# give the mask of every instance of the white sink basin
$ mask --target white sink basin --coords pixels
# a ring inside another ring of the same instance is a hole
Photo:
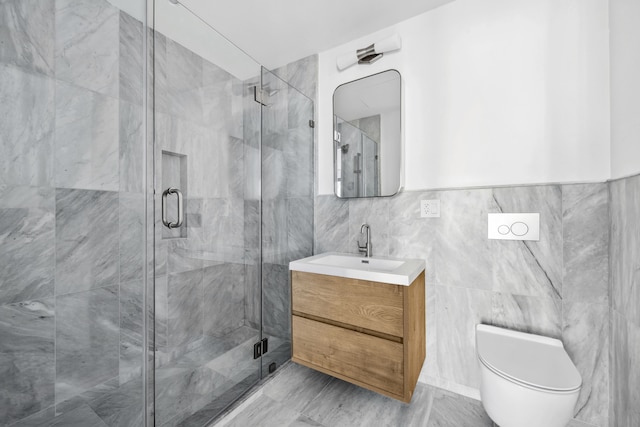
[[[401,259],[377,257],[366,258],[357,255],[329,252],[290,262],[289,270],[350,278],[409,286],[425,268],[425,261],[421,259]]]

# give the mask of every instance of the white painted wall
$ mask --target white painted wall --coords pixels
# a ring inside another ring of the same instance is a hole
[[[608,2],[603,0],[458,0],[362,38],[319,54],[318,145],[318,194],[333,193],[331,140],[332,126],[331,98],[335,88],[342,83],[391,68],[399,70],[403,77],[403,122],[405,153],[405,188],[410,190],[431,188],[555,182],[602,181],[610,177]],[[403,48],[368,66],[358,65],[339,73],[335,64],[337,55],[366,46],[395,32],[400,33]]]
[[[611,74],[611,172],[612,178],[619,178],[640,173],[640,2],[636,0],[610,0],[610,40]]]

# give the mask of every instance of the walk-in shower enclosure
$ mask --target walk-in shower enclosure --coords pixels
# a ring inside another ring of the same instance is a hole
[[[289,84],[287,72],[266,70],[185,7],[166,0],[147,1],[65,0],[7,0],[0,2],[0,379],[0,426],[177,426],[204,426],[264,376],[290,358],[289,260],[311,255],[313,244],[313,101]],[[254,360],[255,344],[267,341],[269,351]],[[301,71],[306,63],[290,68]]]

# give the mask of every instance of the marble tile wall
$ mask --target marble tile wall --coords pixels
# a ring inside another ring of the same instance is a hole
[[[610,356],[611,364],[610,427],[630,427],[640,425],[640,270],[640,175],[632,177],[611,182],[610,187],[611,240],[610,249],[610,293],[611,339]]]
[[[404,192],[389,198],[339,200],[334,196],[317,196],[315,208],[315,253],[330,251],[357,253],[356,245],[361,223],[371,224],[373,254],[379,256],[422,258],[426,260],[426,312],[427,356],[420,381],[478,397],[479,372],[475,354],[474,325],[480,322],[561,338],[583,377],[584,384],[575,412],[576,419],[598,426],[608,425],[609,367],[609,322],[608,309],[609,241],[608,184],[550,185],[412,192]],[[487,214],[494,212],[541,212],[540,241],[503,241],[487,239]],[[441,199],[441,218],[420,218],[419,207],[421,199]]]
[[[0,3],[0,115],[0,229],[0,358],[0,425],[137,425],[142,413],[142,319],[144,219],[144,156],[142,95],[143,25],[103,0],[8,0]]]

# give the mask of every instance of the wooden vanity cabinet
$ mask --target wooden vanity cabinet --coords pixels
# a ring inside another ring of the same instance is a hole
[[[410,402],[425,358],[425,306],[424,271],[408,286],[397,285],[302,272],[292,270],[292,361],[404,402]]]

